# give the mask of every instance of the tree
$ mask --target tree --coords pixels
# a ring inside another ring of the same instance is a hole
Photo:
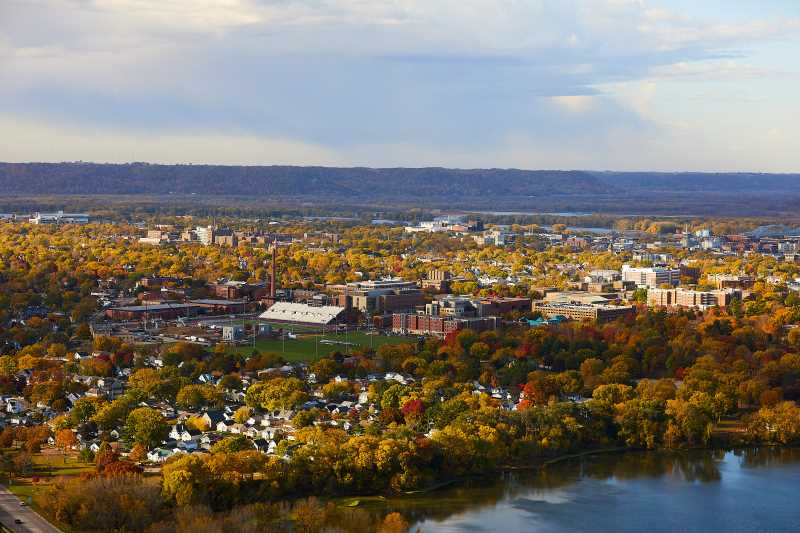
[[[196,409],[208,406],[221,407],[224,401],[222,392],[218,389],[210,385],[191,384],[183,386],[178,392],[176,398],[176,403],[180,406],[187,409]]]
[[[128,460],[135,462],[139,462],[145,460],[147,455],[147,450],[145,446],[140,443],[136,443],[133,447],[128,455]]]
[[[56,433],[55,440],[55,444],[57,448],[60,448],[65,456],[68,450],[73,448],[77,443],[77,439],[72,429],[65,428],[60,430]]]
[[[102,405],[102,401],[96,398],[84,397],[76,400],[69,414],[72,424],[77,425],[87,421],[94,416]]]
[[[248,388],[245,397],[246,404],[251,407],[258,407],[270,411],[290,409],[300,405],[308,400],[308,395],[304,390],[304,386],[302,381],[296,378],[275,378],[268,381],[257,383]]]
[[[211,449],[211,453],[233,453],[246,450],[252,450],[254,447],[252,442],[248,438],[243,435],[235,435],[226,437],[213,445]]]
[[[141,407],[132,411],[128,416],[126,422],[126,428],[129,435],[137,442],[149,448],[153,447],[160,443],[167,435],[169,431],[168,426],[160,412],[154,409],[147,407]]]
[[[791,444],[800,440],[800,408],[793,402],[785,401],[779,403],[773,407],[761,407],[748,421],[747,427],[748,435],[755,441],[768,443]]]

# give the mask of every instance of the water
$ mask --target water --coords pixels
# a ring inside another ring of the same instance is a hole
[[[425,533],[466,532],[540,533],[673,532],[800,532],[800,506],[797,502],[797,490],[800,486],[800,449],[756,449],[731,451],[698,451],[678,453],[643,452],[588,457],[551,466],[540,472],[506,474],[496,482],[477,481],[417,498],[399,498],[386,502],[389,507],[402,513]]]

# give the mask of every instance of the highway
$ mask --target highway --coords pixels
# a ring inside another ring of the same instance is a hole
[[[21,500],[13,494],[4,486],[0,484],[0,522],[6,529],[16,533],[60,533],[62,531],[52,525],[29,507],[21,505]],[[14,519],[19,519],[23,522],[19,524],[14,523]]]

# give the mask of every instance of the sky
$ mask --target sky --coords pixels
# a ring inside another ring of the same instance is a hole
[[[243,164],[484,167],[546,169],[800,172],[800,0],[0,0],[0,161],[66,161]]]

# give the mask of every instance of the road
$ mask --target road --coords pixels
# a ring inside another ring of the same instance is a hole
[[[61,533],[61,530],[53,526],[28,506],[21,506],[21,500],[13,494],[4,486],[0,484],[0,523],[12,532],[19,533]],[[14,524],[15,519],[23,520],[21,524]]]

